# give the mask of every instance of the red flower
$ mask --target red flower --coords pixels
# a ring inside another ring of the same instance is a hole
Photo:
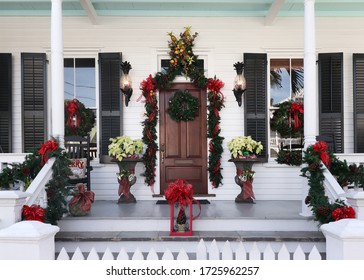
[[[42,222],[44,222],[45,218],[45,210],[41,207],[38,205],[33,204],[32,206],[24,205],[22,211],[22,213],[23,219],[28,220],[34,220]]]
[[[41,156],[41,166],[43,166],[48,160],[50,152],[57,150],[58,146],[58,145],[57,141],[53,140],[48,140],[48,141],[44,143],[38,151]]]
[[[188,205],[193,199],[193,188],[191,184],[190,184],[186,181],[182,179],[179,179],[169,184],[167,190],[165,190],[165,196],[169,203],[173,204],[177,202],[181,208]]]
[[[335,221],[337,221],[341,219],[350,218],[355,218],[355,211],[353,208],[348,206],[343,206],[345,207],[339,207],[332,211],[332,216]]]

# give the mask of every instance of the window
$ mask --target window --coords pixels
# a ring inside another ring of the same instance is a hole
[[[283,102],[292,100],[296,102],[303,102],[304,86],[304,72],[303,59],[283,58],[270,59],[270,105],[269,103],[270,116],[272,117],[274,112],[279,106]],[[283,139],[276,131],[270,131],[270,153],[271,157],[276,157],[280,147],[283,146],[288,146],[290,149],[294,147],[300,147],[302,144],[302,138],[287,138]]]
[[[86,108],[89,108],[93,110],[95,116],[97,116],[96,109],[96,89],[95,58],[64,58],[64,91],[65,99],[68,100],[77,99],[84,104]],[[97,144],[97,130],[96,121],[94,127],[90,133],[91,148],[96,151]]]

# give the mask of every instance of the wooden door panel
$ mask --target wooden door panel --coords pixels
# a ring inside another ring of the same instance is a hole
[[[200,194],[207,194],[207,154],[206,121],[206,95],[205,91],[200,89],[189,83],[173,84],[171,88],[160,92],[160,149],[163,154],[161,154],[160,170],[161,176],[161,194],[163,194],[169,183],[178,179],[185,179],[193,185],[195,193]],[[177,122],[171,119],[167,112],[169,100],[177,90],[188,90],[192,96],[198,97],[200,106],[198,115],[193,121],[185,122]]]

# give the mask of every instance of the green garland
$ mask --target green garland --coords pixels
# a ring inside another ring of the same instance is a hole
[[[57,225],[57,222],[62,218],[64,214],[68,212],[67,202],[66,199],[70,192],[70,190],[66,187],[68,184],[68,176],[72,173],[68,167],[71,162],[67,153],[63,149],[59,148],[57,143],[57,148],[49,153],[47,156],[48,158],[55,157],[56,159],[55,163],[53,166],[53,175],[46,185],[47,199],[47,207],[45,210],[45,222],[50,224]],[[39,173],[42,167],[42,157],[39,152],[41,146],[34,148],[32,152],[26,156],[25,161],[21,163],[13,164],[11,169],[6,171],[6,176],[10,181],[1,181],[4,185],[17,182],[23,182],[26,189]],[[5,178],[4,171],[0,173],[0,178]],[[53,139],[49,141],[57,141]],[[9,170],[11,174],[9,177]]]
[[[169,103],[168,113],[173,120],[177,122],[183,121],[185,122],[194,120],[198,113],[199,105],[198,98],[193,96],[186,90],[179,90],[170,98]]]
[[[294,166],[300,166],[302,163],[302,151],[300,150],[285,150],[281,149],[283,150],[279,150],[276,161],[280,164],[284,164]]]
[[[337,220],[336,215],[338,211],[343,211],[342,218],[349,218],[353,217],[354,210],[346,205],[343,201],[338,200],[333,203],[330,203],[329,199],[325,194],[325,190],[323,184],[324,178],[325,178],[323,174],[324,170],[322,161],[326,160],[330,171],[334,177],[338,178],[338,174],[344,176],[347,184],[351,183],[356,180],[363,185],[364,172],[362,167],[357,169],[347,166],[346,161],[341,161],[332,154],[334,153],[327,151],[327,146],[325,142],[317,142],[316,144],[308,147],[306,151],[304,151],[303,162],[306,166],[301,169],[301,176],[302,176],[308,179],[309,189],[309,193],[305,200],[306,204],[311,207],[315,220],[319,222],[320,225]]]
[[[162,89],[169,88],[171,83],[178,74],[182,73],[192,81],[198,88],[205,89],[211,79],[207,79],[204,75],[203,71],[199,69],[196,64],[197,56],[194,55],[192,49],[194,40],[197,36],[197,32],[191,35],[190,27],[186,27],[179,40],[174,36],[172,32],[168,33],[171,39],[168,43],[170,48],[170,66],[166,73],[158,72],[153,78],[150,74],[146,80],[142,81],[140,88],[145,99],[146,119],[142,122],[143,128],[143,141],[147,147],[143,157],[145,168],[145,182],[153,189],[155,180],[156,154],[158,147],[156,131],[156,127],[158,122],[158,103],[156,91]],[[209,179],[212,183],[214,187],[218,187],[221,183],[222,176],[220,163],[223,150],[222,142],[224,138],[220,137],[220,131],[219,126],[220,120],[219,113],[222,107],[223,99],[222,95],[219,90],[208,88],[209,92],[209,96],[213,96],[213,103],[209,97],[208,137],[211,137],[209,152]],[[219,97],[221,101],[216,101]]]

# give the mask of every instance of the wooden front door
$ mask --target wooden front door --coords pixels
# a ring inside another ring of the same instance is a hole
[[[175,83],[170,89],[161,90],[159,95],[160,103],[160,168],[161,194],[163,194],[169,183],[179,179],[184,179],[193,185],[195,194],[207,194],[207,132],[206,91],[198,88],[190,83]],[[167,111],[169,99],[179,90],[188,90],[191,95],[199,98],[199,113],[193,121],[183,122],[185,121],[177,122],[171,119]]]

